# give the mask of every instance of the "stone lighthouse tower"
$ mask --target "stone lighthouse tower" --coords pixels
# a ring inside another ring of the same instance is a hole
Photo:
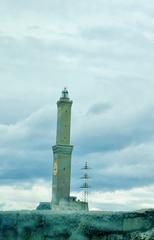
[[[57,121],[57,128],[56,145],[52,147],[53,151],[53,164],[52,185],[52,209],[58,209],[61,200],[68,199],[69,201],[70,195],[70,189],[71,167],[71,156],[73,147],[70,143],[70,139],[71,119],[71,110],[72,102],[69,98],[67,89],[65,87],[63,91],[62,90],[62,95],[57,103],[58,112]]]

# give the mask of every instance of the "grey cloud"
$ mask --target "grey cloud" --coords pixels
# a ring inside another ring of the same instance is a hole
[[[101,102],[103,103],[97,103],[90,107],[89,112],[88,110],[88,114],[99,114],[104,113],[113,107],[112,106],[110,103],[105,103]]]
[[[0,99],[0,110],[1,108],[0,115],[0,124],[4,124],[8,125],[10,124],[14,124],[18,122],[23,120],[30,115],[32,111],[34,111],[37,106],[37,104],[35,107],[31,105],[28,109],[27,106],[26,108],[24,99],[20,99],[15,96],[14,97],[12,96],[7,97],[1,96]]]
[[[144,170],[147,168],[146,172],[152,171],[152,165],[145,165],[144,158],[148,155],[138,154],[135,157],[135,153],[131,154],[132,149],[135,145],[137,146],[146,140],[153,139],[153,134],[151,131],[153,118],[149,118],[150,110],[142,115],[135,123],[134,127],[130,123],[130,131],[126,131],[126,128],[120,130],[120,136],[118,132],[114,136],[113,129],[108,128],[104,136],[104,131],[99,133],[99,138],[91,132],[91,135],[85,135],[89,138],[85,138],[82,134],[80,137],[75,143],[75,148],[73,153],[72,184],[73,189],[79,189],[80,183],[79,179],[82,173],[80,170],[85,160],[90,160],[90,164],[93,170],[94,174],[92,185],[94,189],[100,190],[128,188],[152,183],[153,181],[152,174],[145,175]],[[56,119],[52,116],[50,107],[42,109],[25,120],[10,128],[6,126],[1,126],[1,168],[0,172],[1,184],[19,181],[30,181],[42,178],[47,180],[51,178],[51,171],[48,170],[52,168],[52,154],[51,147],[55,142],[55,129]],[[134,167],[139,167],[140,171],[134,175]],[[128,151],[126,155],[122,153],[128,147],[130,147],[130,152]],[[96,151],[99,155],[90,155]],[[120,156],[115,152],[122,151]],[[122,168],[124,174],[120,174]],[[148,128],[144,129],[144,126],[148,126]],[[131,131],[134,129],[135,133]],[[141,152],[143,151],[141,147]]]
[[[77,163],[75,168],[77,169],[73,168],[73,173],[74,179],[73,187],[77,190],[81,183],[81,179],[79,182],[79,176],[83,175],[80,169],[83,165],[85,161],[88,161],[90,169],[89,174],[90,178],[89,183],[91,185],[92,191],[103,191],[105,192],[110,190],[112,191],[118,189],[129,189],[135,187],[139,187],[153,184],[153,173],[154,169],[153,156],[154,158],[153,151],[154,142],[150,142],[148,143],[135,146],[130,146],[127,148],[111,152],[112,151],[104,153],[105,152],[86,154],[80,157],[74,159],[74,161],[80,160],[80,167]]]
[[[0,182],[2,185],[5,184],[11,185],[16,183],[27,182],[31,182],[35,181],[39,179],[50,180],[51,178],[51,171],[48,170],[51,168],[51,155],[44,151],[35,151],[33,154],[30,149],[29,151],[23,151],[23,154],[19,154],[11,153],[10,152],[8,156],[4,155],[0,156],[0,158],[2,165],[0,171]],[[49,151],[50,153],[50,149],[49,147]],[[5,157],[5,161],[4,163],[4,159]]]
[[[66,64],[65,57],[71,60],[73,58],[77,58],[81,52],[80,46],[76,45],[76,47],[72,40],[68,44],[67,39],[63,40],[57,40],[59,39],[49,41],[36,37],[32,37],[28,36],[21,39],[17,39],[13,37],[5,36],[0,36],[0,51],[3,56],[0,60],[1,68],[3,68],[3,73],[9,69],[13,77],[15,73],[17,77],[21,77],[20,81],[17,79],[13,80],[19,83],[25,81],[29,82],[34,76],[33,82],[41,82],[44,77],[47,77],[45,82],[49,82],[47,74],[51,71],[55,71],[57,68],[57,63],[62,64]],[[22,75],[23,71],[25,71],[25,75]],[[36,78],[37,75],[37,80]]]
[[[103,127],[103,122],[101,118],[99,126],[94,125],[94,126],[87,124],[87,130],[83,126],[82,130],[78,136],[82,136],[74,141],[75,149],[74,147],[73,179],[72,187],[77,190],[82,182],[78,179],[82,174],[81,168],[86,160],[89,164],[92,169],[88,172],[92,178],[90,182],[93,191],[97,190],[102,191],[121,189],[128,189],[153,184],[153,173],[154,169],[153,158],[153,142],[154,138],[153,125],[153,108],[150,108],[129,122],[127,122],[127,126],[120,122],[115,121],[115,128],[109,124],[108,126]]]
[[[110,151],[119,150],[126,147],[130,145],[137,145],[146,141],[152,140],[153,138],[154,131],[153,130],[153,118],[154,120],[153,112],[153,108],[147,110],[141,114],[137,116],[136,116],[128,122],[126,122],[128,123],[115,121],[113,125],[103,126],[103,122],[101,118],[100,117],[99,125],[97,126],[92,126],[94,125],[88,126],[88,124],[86,129],[85,127],[84,133],[82,130],[75,139],[75,143],[81,143],[79,144],[78,145],[78,151],[81,153],[94,152],[105,151],[103,152]],[[91,120],[91,124],[93,124],[92,118]],[[93,122],[96,124],[99,122]]]
[[[83,38],[87,38],[89,40],[97,40],[103,42],[101,43],[108,41],[115,41],[120,40],[121,37],[124,37],[128,35],[128,32],[123,30],[125,30],[127,29],[124,29],[124,25],[119,24],[119,26],[104,26],[102,25],[87,29],[87,28],[82,30],[81,35]],[[128,27],[127,31],[129,29]],[[130,32],[132,33],[131,30]]]
[[[1,151],[0,155],[1,165],[0,173],[1,183],[15,181],[19,180],[23,181],[27,180],[30,181],[33,179],[40,178],[49,179],[51,173],[48,168],[51,168],[51,146],[55,138],[53,130],[55,128],[54,123],[56,121],[52,115],[51,107],[47,107],[42,109],[25,120],[21,122],[16,123],[16,125],[7,125],[9,126],[1,125],[0,129],[1,133],[1,137],[0,141],[1,145]]]

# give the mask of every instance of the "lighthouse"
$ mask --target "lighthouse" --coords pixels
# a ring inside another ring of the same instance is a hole
[[[57,144],[52,147],[53,151],[53,163],[52,184],[52,208],[53,210],[58,209],[60,202],[64,200],[69,200],[70,196],[70,192],[71,170],[71,158],[73,147],[70,143],[71,121],[71,112],[72,102],[69,98],[68,90],[65,87],[60,98],[58,102],[57,103],[57,126],[56,143]]]
[[[71,126],[71,113],[72,101],[70,100],[68,91],[65,87],[62,92],[61,96],[57,103],[57,119],[56,140],[56,144],[52,148],[53,152],[52,185],[52,197],[51,202],[40,202],[37,208],[39,210],[47,210],[51,209],[53,211],[88,211],[87,190],[88,185],[87,184],[88,175],[86,174],[82,178],[86,182],[81,186],[86,194],[86,198],[81,201],[75,196],[70,196],[71,170],[71,159],[73,147],[70,140]],[[87,166],[86,168],[81,168],[87,170]]]

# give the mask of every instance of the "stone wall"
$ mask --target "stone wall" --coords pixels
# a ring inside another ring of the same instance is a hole
[[[135,212],[91,212],[71,212],[53,213],[49,210],[50,211],[24,211],[0,212],[0,240],[49,240],[53,239],[58,240],[86,240],[91,239],[95,240],[99,239],[106,240],[154,240],[154,210],[147,210]]]

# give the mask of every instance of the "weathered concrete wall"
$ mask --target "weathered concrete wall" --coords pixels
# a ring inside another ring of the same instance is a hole
[[[107,212],[71,213],[64,212],[57,214],[50,211],[26,211],[4,212],[0,212],[0,240],[50,240],[52,239],[63,240],[67,239],[72,240],[86,240],[91,239],[95,240],[99,239],[106,240],[154,240],[154,210],[144,210],[146,211],[130,212],[126,213],[118,212],[119,213]]]

